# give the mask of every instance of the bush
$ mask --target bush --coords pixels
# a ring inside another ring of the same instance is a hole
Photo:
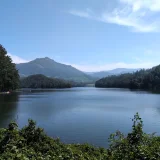
[[[111,135],[109,139],[110,143],[110,147],[107,149],[94,147],[88,144],[65,144],[61,143],[59,139],[54,139],[46,135],[43,129],[36,127],[36,123],[32,120],[28,120],[28,125],[21,129],[20,130],[15,122],[10,123],[7,129],[0,129],[0,160],[6,159],[9,160],[40,160],[153,160],[160,159],[160,137],[153,134],[149,135],[143,132],[143,122],[137,113],[134,117],[133,120],[132,132],[127,135],[126,136],[119,131]]]

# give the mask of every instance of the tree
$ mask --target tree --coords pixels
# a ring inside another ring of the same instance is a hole
[[[40,74],[35,74],[37,75],[32,75],[25,78],[22,78],[20,82],[20,87],[23,88],[70,88],[71,86],[72,85],[68,82],[67,81],[55,78],[50,78]]]
[[[14,63],[12,63],[12,59],[7,55],[7,52],[5,48],[1,45],[0,46],[0,92],[3,91],[14,90],[18,88],[19,84],[19,77],[18,70],[16,68]]]
[[[159,92],[160,90],[160,65],[156,66],[151,69],[144,70],[144,69],[138,71],[134,73],[127,73],[119,75],[109,76],[105,78],[103,78],[97,81],[95,85],[96,87],[105,88],[123,88],[138,89],[149,90]]]

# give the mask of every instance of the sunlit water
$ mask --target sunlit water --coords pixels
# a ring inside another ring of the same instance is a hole
[[[108,147],[108,139],[109,135],[117,130],[119,130],[125,133],[129,132],[132,126],[132,122],[131,120],[137,111],[143,119],[144,123],[144,130],[148,133],[157,132],[158,135],[160,132],[160,94],[153,94],[141,91],[132,91],[121,89],[101,89],[91,88],[87,88],[77,88],[57,90],[47,91],[39,92],[41,91],[26,92],[14,93],[10,95],[0,95],[0,127],[6,127],[8,123],[12,120],[16,120],[21,128],[22,127],[27,124],[27,120],[30,118],[37,121],[37,125],[44,128],[47,134],[53,137],[60,137],[61,140],[66,143],[83,143],[87,142],[96,146]]]

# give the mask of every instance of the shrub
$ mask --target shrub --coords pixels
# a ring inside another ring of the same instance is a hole
[[[9,128],[4,129],[0,129],[0,160],[31,160],[153,160],[160,159],[160,137],[153,134],[149,135],[143,132],[143,122],[137,113],[134,117],[133,120],[132,132],[125,135],[118,131],[110,136],[109,140],[110,142],[110,146],[108,149],[102,148],[97,148],[92,146],[88,144],[65,144],[61,143],[59,139],[54,139],[46,135],[43,129],[36,127],[36,123],[32,120],[28,120],[28,125],[21,129],[20,130],[15,122],[11,122],[8,127]]]

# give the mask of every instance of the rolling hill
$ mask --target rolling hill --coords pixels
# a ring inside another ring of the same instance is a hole
[[[34,60],[27,63],[16,64],[16,67],[19,71],[20,76],[23,77],[24,77],[37,74],[42,74],[48,77],[61,78],[59,79],[71,80],[77,82],[93,82],[94,78],[93,78],[89,75],[88,75],[81,71],[69,65],[62,64],[55,61],[47,57],[43,58],[38,58]]]

